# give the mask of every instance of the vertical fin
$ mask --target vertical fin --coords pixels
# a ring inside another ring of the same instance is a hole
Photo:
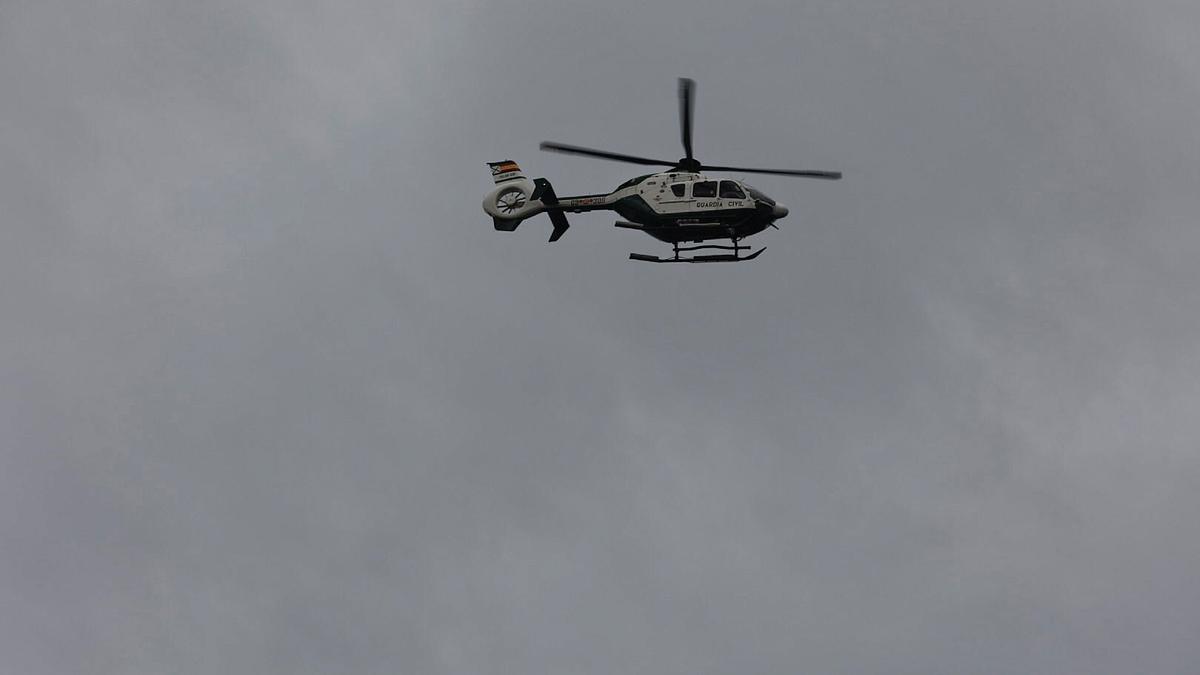
[[[534,179],[535,187],[531,200],[539,200],[549,208],[558,204],[558,199],[553,188],[547,179],[543,178]],[[565,214],[561,209],[551,208],[546,211],[553,224],[553,230],[548,242],[555,242],[570,228]]]
[[[499,162],[488,162],[495,183],[500,183],[525,177],[522,173],[517,163],[511,160],[506,160]]]

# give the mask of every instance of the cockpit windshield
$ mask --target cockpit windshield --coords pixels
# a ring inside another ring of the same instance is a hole
[[[763,202],[772,206],[773,206],[777,203],[765,194],[758,190],[749,186],[745,186],[751,197],[757,201]]]

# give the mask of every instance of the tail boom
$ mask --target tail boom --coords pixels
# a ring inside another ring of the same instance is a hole
[[[485,197],[482,205],[485,212],[493,218],[494,229],[501,231],[514,231],[523,220],[543,212],[547,213],[553,225],[550,242],[559,240],[569,227],[566,212],[581,212],[611,208],[611,195],[587,195],[563,198],[557,196],[551,183],[545,178],[528,179],[521,171],[518,165],[509,159],[502,162],[488,162],[496,186]]]

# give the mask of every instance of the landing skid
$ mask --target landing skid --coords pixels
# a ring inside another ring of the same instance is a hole
[[[743,251],[750,250],[751,246],[740,246],[737,240],[733,240],[733,246],[711,245],[705,245],[689,247],[681,247],[676,243],[674,247],[674,256],[670,258],[662,258],[643,254],[629,253],[629,259],[648,262],[661,263],[698,263],[739,262],[753,260],[764,251],[765,247],[747,255],[739,255]],[[680,257],[681,252],[712,249],[733,251],[732,254],[695,255],[690,257]]]

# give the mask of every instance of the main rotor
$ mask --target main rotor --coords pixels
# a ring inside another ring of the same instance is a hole
[[[803,170],[774,169],[722,166],[703,164],[694,158],[692,138],[693,114],[696,82],[687,78],[680,78],[678,88],[681,139],[686,155],[675,162],[630,155],[546,141],[542,142],[539,147],[543,150],[586,156],[648,166],[666,166],[675,171],[697,173],[705,170],[714,171],[784,175],[831,180],[838,180],[842,178],[841,172]]]

